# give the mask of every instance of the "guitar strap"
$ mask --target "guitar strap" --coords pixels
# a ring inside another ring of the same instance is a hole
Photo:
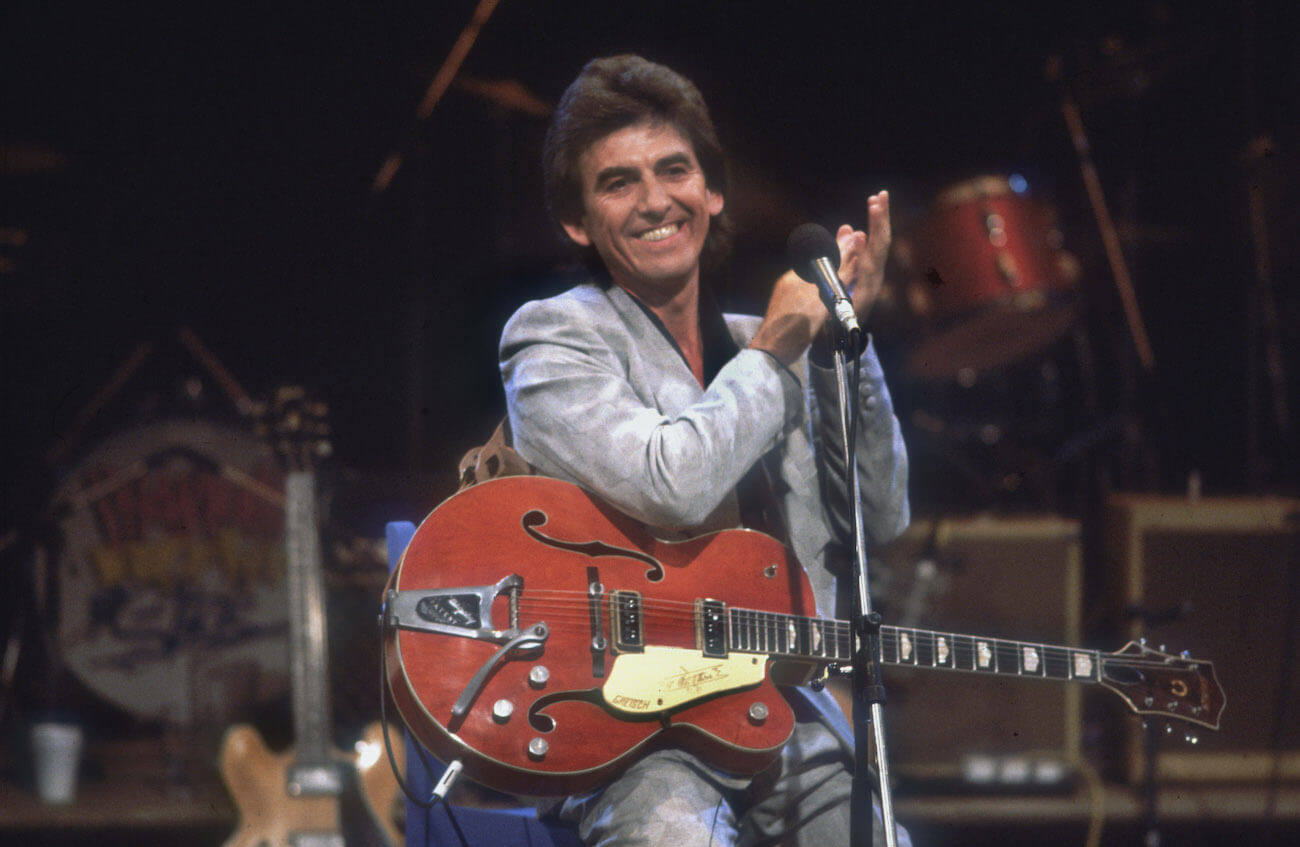
[[[466,452],[460,461],[458,473],[458,492],[484,481],[500,477],[535,474],[536,470],[510,446],[511,435],[508,418],[503,418],[487,442]]]

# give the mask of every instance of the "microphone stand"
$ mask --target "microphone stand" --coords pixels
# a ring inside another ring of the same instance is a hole
[[[864,525],[854,444],[856,436],[856,384],[850,385],[847,359],[850,350],[859,353],[859,337],[850,337],[835,321],[834,361],[850,502],[853,508],[855,589],[852,607],[852,723],[854,732],[855,760],[851,796],[851,846],[870,847],[873,840],[871,787],[877,786],[881,800],[882,821],[886,847],[897,847],[897,830],[893,812],[883,714],[885,692],[881,678],[880,615],[871,609]],[[874,731],[877,777],[871,775],[868,739],[869,730]]]

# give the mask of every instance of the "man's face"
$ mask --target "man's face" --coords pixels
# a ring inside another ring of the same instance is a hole
[[[699,259],[708,232],[710,217],[723,211],[723,195],[709,190],[691,144],[668,123],[646,120],[602,137],[582,154],[578,161],[584,211],[580,221],[563,223],[565,231],[578,245],[595,247],[615,282],[653,305],[698,281]]]

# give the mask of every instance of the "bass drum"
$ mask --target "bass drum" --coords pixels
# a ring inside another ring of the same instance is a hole
[[[173,420],[122,433],[104,441],[80,461],[58,490],[55,503],[64,542],[51,563],[55,580],[56,645],[64,665],[91,690],[140,720],[159,720],[174,726],[223,726],[286,694],[288,687],[288,634],[282,473],[271,450],[248,432],[213,423]]]
[[[909,277],[905,290],[907,309],[918,325],[919,342],[906,354],[906,370],[910,375],[924,379],[964,378],[1023,358],[1046,347],[1074,323],[1077,310],[1076,284],[1079,276],[1077,260],[1063,249],[1054,209],[1029,197],[1020,177],[982,176],[943,189],[911,238],[905,239]]]

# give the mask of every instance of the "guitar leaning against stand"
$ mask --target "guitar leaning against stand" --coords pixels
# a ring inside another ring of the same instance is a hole
[[[314,467],[315,459],[329,454],[324,404],[308,400],[300,388],[284,388],[277,392],[270,422],[274,444],[287,465],[285,526],[290,615],[292,704],[295,748],[281,753],[270,751],[254,727],[240,724],[227,730],[220,754],[220,770],[240,813],[240,823],[224,847],[397,847],[404,842],[392,819],[399,788],[383,756],[383,737],[378,722],[367,727],[354,755],[334,748],[331,738],[325,610]]]

